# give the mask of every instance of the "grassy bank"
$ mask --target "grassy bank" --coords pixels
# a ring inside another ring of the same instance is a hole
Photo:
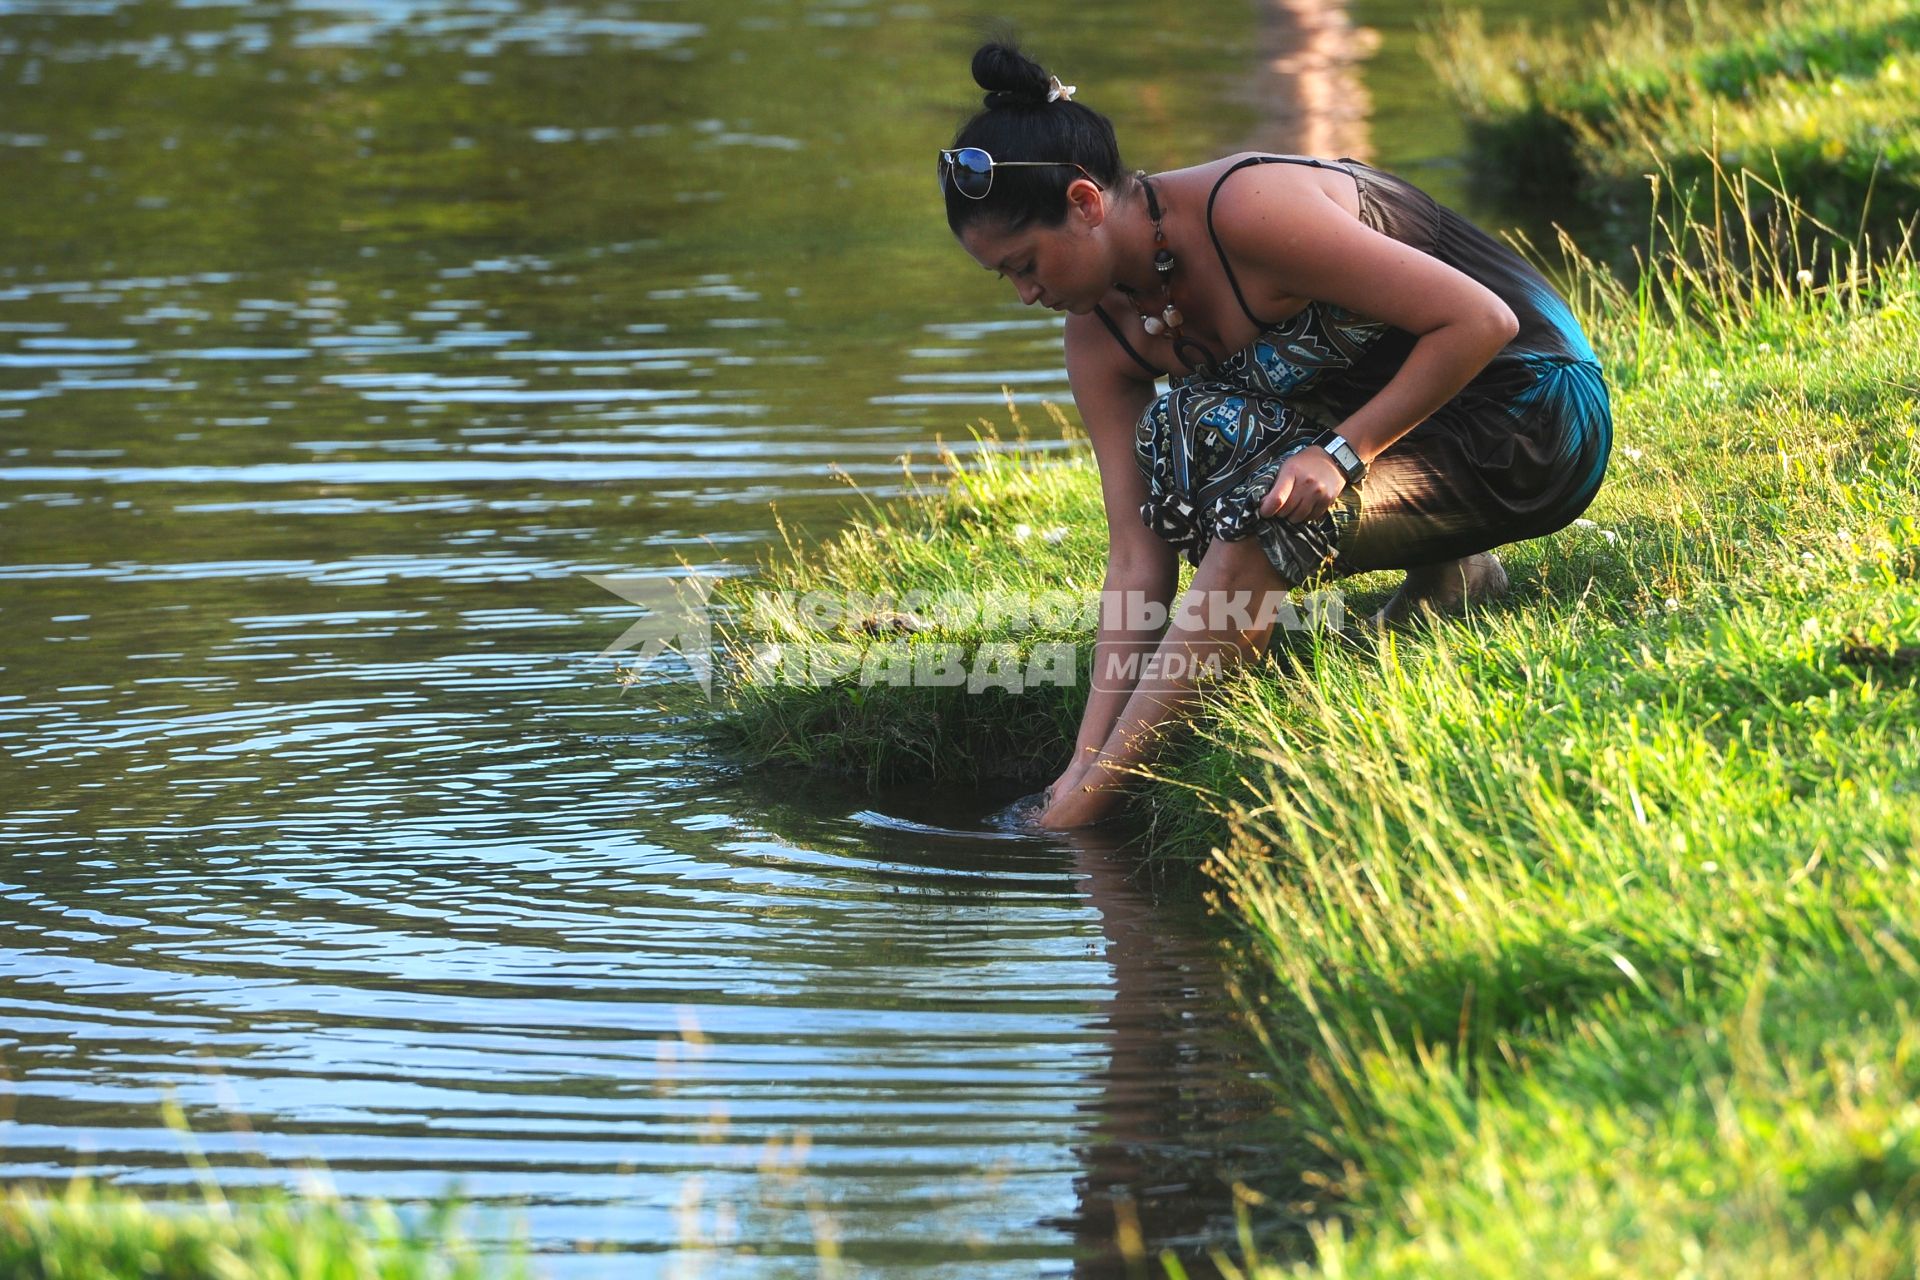
[[[523,1254],[486,1258],[454,1227],[455,1205],[443,1202],[415,1223],[405,1223],[395,1208],[384,1203],[349,1203],[330,1197],[295,1197],[271,1189],[234,1201],[215,1191],[198,1200],[154,1200],[78,1177],[58,1191],[16,1184],[0,1196],[0,1275],[13,1280],[478,1280],[506,1280],[531,1274]]]
[[[859,774],[876,783],[919,777],[947,782],[1036,775],[1071,739],[1080,709],[1078,690],[1063,683],[1039,685],[1021,697],[993,686],[896,682],[878,664],[899,652],[934,672],[945,650],[962,645],[969,660],[984,649],[1005,644],[1021,667],[1041,645],[1080,640],[1082,600],[1098,590],[1105,566],[1105,517],[1087,456],[1016,447],[981,451],[965,464],[947,450],[948,483],[889,509],[868,504],[866,516],[820,546],[787,541],[784,554],[749,580],[724,582],[715,597],[728,667],[723,715],[706,725],[734,755],[754,763],[793,763]],[[1004,604],[1040,602],[1042,615],[982,607],[981,587],[993,590]],[[1073,436],[1063,417],[1051,410],[1050,425]],[[976,434],[998,438],[991,424],[981,423]],[[1084,690],[1084,662],[1073,683]],[[1014,410],[1015,432],[1026,425]]]
[[[1637,222],[1645,205],[1646,173],[1662,171],[1683,189],[1709,178],[1715,161],[1731,171],[1745,167],[1776,188],[1793,192],[1813,216],[1846,233],[1856,232],[1862,209],[1888,239],[1899,219],[1911,216],[1920,195],[1920,0],[1713,0],[1622,9],[1586,31],[1542,34],[1523,27],[1490,34],[1476,10],[1462,10],[1443,18],[1426,44],[1428,58],[1465,113],[1481,171],[1526,183],[1530,191],[1569,183],[1588,201]]]
[[[1920,457],[1920,397],[1910,355],[1920,341],[1920,273],[1910,256],[1840,265],[1820,284],[1785,259],[1699,268],[1712,227],[1679,228],[1635,290],[1587,268],[1572,292],[1615,390],[1616,454],[1589,520],[1505,552],[1514,592],[1492,609],[1378,644],[1310,635],[1283,636],[1284,669],[1249,672],[1216,687],[1204,728],[1143,792],[1167,851],[1200,855],[1243,944],[1240,995],[1286,1086],[1279,1103],[1326,1158],[1300,1185],[1262,1188],[1278,1208],[1321,1221],[1317,1255],[1299,1273],[1378,1276],[1910,1274],[1920,1257],[1920,1111],[1912,1007],[1920,997]],[[1103,523],[1089,456],[986,458],[954,470],[951,483],[771,566],[760,588],[1098,589]],[[827,688],[783,685],[777,663],[740,661],[723,732],[765,756],[885,773],[957,778],[1015,766],[1049,777],[1066,750],[1083,687],[1014,694],[862,686],[856,667]],[[736,588],[732,644],[873,646],[880,614],[848,619],[829,637]],[[974,625],[911,633],[905,642],[1032,645],[1085,630]],[[1394,585],[1381,575],[1345,584],[1355,614]]]

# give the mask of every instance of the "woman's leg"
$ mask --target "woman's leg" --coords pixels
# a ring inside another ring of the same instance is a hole
[[[1604,472],[1612,437],[1604,387],[1591,367],[1549,370],[1538,385],[1551,390],[1518,414],[1500,404],[1454,405],[1422,423],[1374,460],[1360,488],[1357,517],[1344,502],[1338,511],[1298,525],[1255,517],[1278,463],[1238,467],[1228,446],[1266,439],[1249,427],[1249,416],[1284,440],[1311,428],[1288,407],[1243,396],[1163,395],[1143,421],[1136,448],[1150,490],[1149,522],[1163,532],[1213,534],[1166,633],[1092,766],[1042,817],[1043,826],[1071,827],[1108,817],[1131,770],[1148,761],[1196,700],[1195,671],[1234,663],[1265,649],[1273,627],[1264,603],[1298,586],[1374,569],[1405,568],[1409,579],[1396,599],[1404,610],[1504,591],[1505,575],[1490,549],[1552,532],[1570,523],[1591,500]],[[1182,473],[1200,478],[1207,495],[1179,492],[1171,480]],[[1227,432],[1208,434],[1214,409],[1224,412]]]
[[[1363,507],[1359,522],[1342,538],[1331,576],[1401,568],[1408,574],[1400,590],[1375,617],[1375,622],[1398,623],[1424,609],[1452,613],[1464,604],[1497,597],[1506,590],[1506,577],[1493,548],[1542,536],[1566,526],[1590,504],[1602,480],[1611,446],[1611,422],[1605,389],[1597,368],[1576,365],[1550,367],[1540,377],[1541,394],[1516,410],[1494,402],[1449,405],[1376,457],[1361,487]]]
[[[1447,464],[1464,465],[1444,443],[1437,449],[1418,439],[1380,454],[1362,484],[1363,508],[1360,521],[1343,542],[1331,573],[1336,576],[1387,568],[1405,569],[1406,575],[1397,593],[1369,619],[1376,626],[1403,626],[1421,613],[1454,614],[1471,605],[1498,598],[1508,589],[1507,574],[1491,548],[1512,541],[1477,514],[1456,485],[1448,482]],[[1444,553],[1477,543],[1486,545],[1451,557]]]
[[[1160,751],[1163,741],[1186,724],[1201,673],[1217,673],[1264,651],[1291,584],[1273,566],[1257,538],[1237,541],[1214,540],[1204,555],[1186,591],[1174,605],[1168,625],[1101,750],[1073,787],[1041,816],[1042,826],[1064,828],[1099,821],[1117,809],[1120,788]]]

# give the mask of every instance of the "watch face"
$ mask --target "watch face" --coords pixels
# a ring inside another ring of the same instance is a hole
[[[1366,473],[1366,468],[1350,445],[1343,441],[1329,447],[1328,452],[1342,472],[1344,478],[1349,485],[1356,483],[1363,479]]]

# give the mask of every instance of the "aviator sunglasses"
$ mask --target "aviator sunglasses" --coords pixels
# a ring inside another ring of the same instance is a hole
[[[986,150],[976,147],[940,150],[937,169],[939,180],[943,190],[950,178],[955,189],[964,196],[976,200],[985,198],[991,189],[994,169],[998,167],[1074,167],[1098,187],[1099,181],[1082,166],[1073,162],[1049,161],[996,161]]]

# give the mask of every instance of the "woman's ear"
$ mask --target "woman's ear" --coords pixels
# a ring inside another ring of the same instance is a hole
[[[1107,211],[1105,191],[1097,184],[1083,176],[1072,181],[1065,192],[1069,205],[1082,219],[1088,228],[1102,226]]]

